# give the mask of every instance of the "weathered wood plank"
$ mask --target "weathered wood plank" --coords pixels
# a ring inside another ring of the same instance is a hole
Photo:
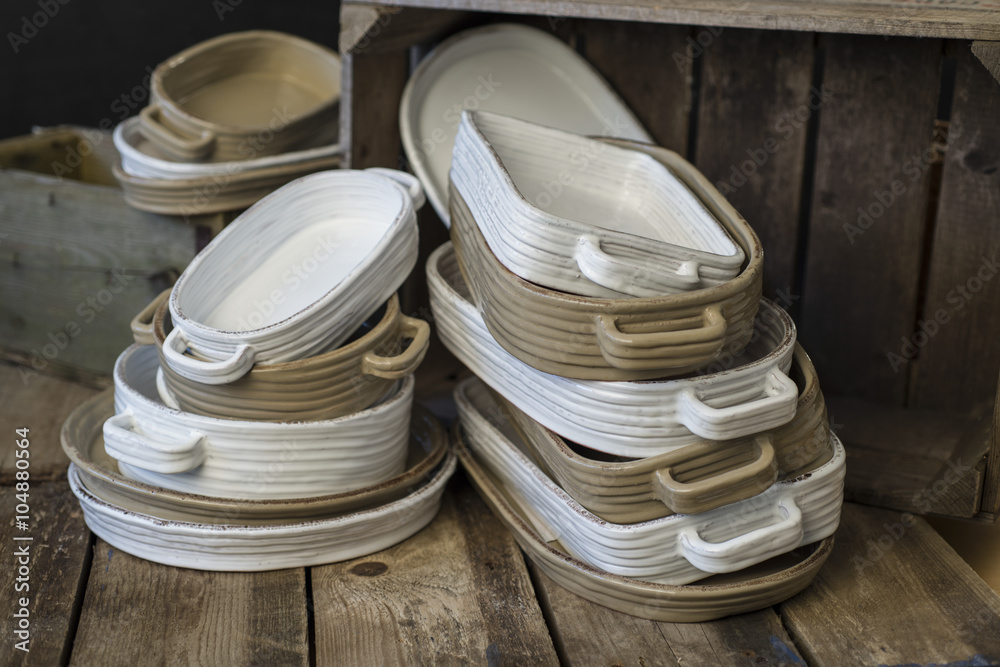
[[[668,3],[655,0],[346,0],[344,4],[362,4],[545,15],[554,17],[569,16],[618,20],[766,29],[990,40],[1000,40],[1000,21],[994,0],[974,0],[958,5],[948,0],[932,0],[928,2],[881,0],[772,0],[749,2],[745,0],[678,0]]]
[[[295,569],[258,573],[232,573],[206,572],[165,566],[133,557],[97,539],[80,622],[70,660],[73,665],[207,664],[216,665],[309,665],[305,570]]]
[[[835,35],[827,38],[823,89],[827,99],[820,113],[806,268],[801,305],[800,339],[815,362],[825,393],[861,398],[903,406],[907,382],[906,365],[891,365],[886,354],[898,351],[901,339],[911,333],[916,314],[929,181],[922,156],[931,141],[939,88],[941,44],[938,40],[884,39]]]
[[[440,515],[417,535],[397,546],[372,556],[312,569],[317,664],[557,664],[557,659],[521,554],[512,538],[492,515],[460,474],[449,488]]]
[[[575,27],[585,57],[609,83],[636,115],[658,144],[684,155],[687,153],[689,118],[692,102],[690,81],[693,60],[686,55],[688,31],[685,27],[619,22],[579,21]],[[612,127],[607,136],[616,136]],[[651,67],[657,76],[650,76]]]
[[[467,12],[445,12],[415,8],[406,9],[396,6],[385,7],[344,5],[341,9],[340,20],[340,37],[339,44],[341,53],[370,53],[396,50],[438,39],[447,34],[455,31],[472,20],[475,15]]]
[[[972,660],[977,656],[993,661],[1000,659],[1000,596],[993,592],[924,520],[917,517],[847,503],[833,553],[811,587],[780,606],[780,613],[795,644],[810,665],[847,665],[946,664]]]
[[[585,600],[557,585],[541,571],[534,569],[535,580],[560,656],[566,665],[719,665],[804,664],[773,610],[768,609],[709,622],[690,624],[657,622],[626,615]]]
[[[697,139],[695,163],[757,231],[763,245],[765,293],[785,308],[793,306],[794,280],[808,121],[820,108],[820,96],[810,90],[813,66],[813,38],[812,34],[701,28],[695,41],[703,51]],[[749,75],[745,54],[754,53],[753,74]]]
[[[401,152],[401,142],[398,119],[399,104],[408,74],[408,55],[406,49],[368,54],[344,54],[343,61],[340,137],[345,149],[344,168],[361,169],[374,166],[397,168]]]
[[[13,522],[18,491],[13,487],[4,487],[0,492],[0,514],[10,519],[0,523],[0,541],[4,546],[4,561],[0,599],[7,623],[0,646],[7,665],[51,665],[64,664],[69,653],[79,602],[87,576],[89,532],[84,524],[81,511],[65,482],[35,482],[31,483],[28,500],[30,511],[27,531],[17,530]],[[21,597],[28,600],[28,628],[27,653],[15,648],[24,638],[15,635],[17,619],[15,615],[21,613]],[[20,558],[26,558],[27,575],[20,571]],[[27,546],[28,556],[16,555]],[[31,537],[30,541],[16,539],[21,537]]]
[[[0,363],[0,424],[0,484],[14,483],[15,461],[14,429],[25,427],[29,429],[30,443],[31,479],[35,481],[64,479],[69,461],[61,449],[60,433],[64,420],[80,403],[97,394],[99,390],[73,382],[33,372],[29,368]]]

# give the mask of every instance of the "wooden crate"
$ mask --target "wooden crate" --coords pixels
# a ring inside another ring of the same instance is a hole
[[[99,383],[106,382],[118,353],[130,343],[129,321],[148,301],[173,282],[202,246],[221,229],[229,214],[200,216],[189,220],[143,212],[128,207],[110,169],[119,158],[110,136],[94,129],[59,127],[0,142],[0,355],[21,362],[20,377],[26,386],[39,373],[59,373]]]
[[[607,78],[660,144],[684,154],[722,189],[759,233],[765,246],[765,292],[796,317],[801,341],[816,361],[835,427],[849,447],[847,498],[904,511],[994,520],[1000,510],[1000,442],[998,438],[997,378],[1000,373],[1000,280],[994,260],[1000,244],[1000,87],[984,63],[999,74],[1000,14],[990,2],[791,2],[683,1],[666,5],[651,0],[571,2],[548,0],[406,0],[389,3],[347,0],[341,13],[341,46],[345,67],[341,133],[350,167],[406,166],[400,147],[397,106],[415,58],[455,30],[497,20],[525,22],[550,31],[576,49]],[[421,223],[423,257],[448,237],[432,212],[424,211]],[[428,313],[422,272],[407,285],[405,305],[412,312]]]

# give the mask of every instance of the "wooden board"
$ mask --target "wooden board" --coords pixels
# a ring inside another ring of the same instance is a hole
[[[833,553],[811,587],[781,605],[780,612],[787,630],[809,665],[990,664],[1000,659],[1000,599],[923,519],[847,503]],[[973,663],[978,655],[985,661]]]
[[[906,398],[907,367],[891,364],[886,355],[899,352],[902,338],[911,334],[916,317],[929,183],[928,170],[921,169],[921,156],[931,143],[940,76],[941,44],[938,40],[892,39],[832,35],[825,39],[824,91],[829,97],[820,110],[807,256],[798,337],[814,360],[824,392],[902,406]]]
[[[764,248],[764,293],[788,310],[797,305],[799,289],[795,282],[803,176],[809,121],[821,108],[818,96],[811,92],[814,35],[786,32],[776,33],[760,30],[715,29],[699,28],[691,52],[700,47],[702,64],[695,165],[713,182],[758,233]],[[754,53],[754,75],[748,76],[744,55]]]
[[[398,117],[399,103],[408,73],[408,57],[405,49],[380,53],[366,54],[343,54],[342,106],[340,136],[345,145],[344,168],[361,169],[374,166],[398,169],[401,151]]]
[[[89,563],[89,533],[84,524],[81,511],[65,482],[48,483],[33,481],[28,492],[30,511],[27,531],[17,530],[13,522],[16,504],[20,502],[13,486],[0,489],[0,515],[10,518],[0,522],[0,541],[4,546],[5,566],[0,581],[2,588],[0,599],[7,625],[0,643],[6,665],[64,665],[70,649]],[[15,622],[14,615],[20,613],[21,597],[28,598],[28,653],[14,647],[24,638],[14,636]],[[19,572],[21,556],[17,555],[27,544],[29,573],[25,575]],[[14,589],[26,585],[28,590]],[[31,537],[30,541],[16,538]]]
[[[408,541],[373,556],[312,569],[317,664],[557,664],[557,659],[521,555],[512,538],[488,510],[461,475],[452,483],[439,517]]]
[[[308,665],[308,626],[304,569],[296,569],[259,573],[232,573],[208,572],[170,567],[135,558],[97,539],[79,626],[70,660],[71,665],[131,666],[145,664],[266,665]]]
[[[767,29],[991,40],[1000,40],[1000,17],[995,0],[971,0],[960,5],[946,0],[923,2],[916,0],[829,0],[771,0],[752,2],[744,0],[678,0],[668,3],[654,0],[453,0],[346,0],[345,4],[361,4],[418,7],[589,18]]]

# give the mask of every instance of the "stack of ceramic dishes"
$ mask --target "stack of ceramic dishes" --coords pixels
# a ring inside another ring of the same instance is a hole
[[[781,308],[761,297],[762,248],[754,231],[695,168],[671,151],[621,140],[595,140],[493,114],[465,112],[455,141],[449,190],[451,239],[430,257],[427,268],[432,307],[441,340],[477,375],[457,387],[459,456],[480,491],[542,570],[580,595],[622,611],[661,620],[702,620],[774,604],[807,586],[828,553],[842,505],[846,453],[829,426],[815,370],[797,341],[794,323]]]
[[[337,143],[341,68],[339,56],[326,48],[294,36],[270,31],[252,31],[224,35],[196,45],[159,64],[150,77],[150,104],[135,117],[126,120],[115,129],[114,141],[122,162],[114,171],[131,206],[152,212],[187,215],[242,209],[297,177],[338,166],[341,152]]]
[[[435,515],[445,483],[457,464],[434,417],[413,408],[414,372],[423,359],[429,339],[428,323],[402,314],[395,293],[415,265],[417,254],[416,210],[424,200],[417,180],[399,171],[326,171],[294,181],[261,200],[233,222],[188,267],[175,285],[137,316],[132,326],[137,343],[121,353],[114,370],[114,397],[102,396],[80,407],[64,426],[63,445],[73,462],[69,479],[94,533],[124,551],[162,563],[202,569],[253,570],[310,565],[360,556],[389,546],[415,533]]]

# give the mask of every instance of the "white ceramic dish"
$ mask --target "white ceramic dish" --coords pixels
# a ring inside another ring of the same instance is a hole
[[[167,364],[179,374],[197,382],[222,385],[245,375],[255,363],[266,364],[298,360],[336,348],[401,286],[417,261],[418,235],[415,210],[424,202],[419,183],[413,176],[385,168],[360,171],[346,170],[322,172],[296,180],[259,201],[223,230],[188,266],[173,287],[169,304],[174,328],[164,342],[163,353]]]
[[[463,112],[453,152],[451,179],[497,258],[514,274],[548,288],[592,297],[657,296],[704,288],[729,281],[739,273],[745,259],[743,251],[698,197],[662,163],[642,152],[505,116],[481,112]]]
[[[107,454],[118,460],[121,471],[130,478],[176,491],[223,497],[245,497],[251,488],[258,499],[302,498],[344,492],[378,483],[404,471],[414,384],[412,375],[404,379],[387,398],[372,408],[331,420],[299,422],[264,422],[223,419],[182,412],[164,405],[158,398],[155,375],[160,364],[155,346],[132,346],[125,350],[116,363],[114,375],[116,415],[106,421],[103,429]]]
[[[265,173],[280,168],[292,168],[296,165],[337,158],[343,153],[339,143],[309,149],[222,163],[200,163],[178,162],[167,159],[140,132],[138,116],[125,120],[116,127],[113,133],[114,144],[121,157],[121,168],[126,174],[142,178],[167,181],[214,178],[224,181],[239,176],[244,176],[260,171]]]
[[[541,471],[517,445],[517,433],[484,391],[472,392],[468,380],[457,387],[455,397],[465,440],[473,455],[497,477],[511,495],[519,499],[534,528],[548,541],[559,540],[570,554],[594,566],[615,574],[665,584],[681,585],[697,581],[715,573],[735,572],[832,535],[838,526],[843,498],[846,453],[833,434],[834,458],[808,475],[777,483],[757,496],[696,515],[675,515],[636,524],[616,524],[605,521],[583,508]]]
[[[495,24],[461,32],[443,42],[423,60],[406,85],[400,105],[400,126],[405,151],[413,170],[424,185],[428,198],[442,221],[448,226],[448,175],[460,112],[464,109],[484,109],[581,134],[626,138],[649,142],[653,140],[625,104],[592,67],[564,43],[543,31],[521,25]]]
[[[788,376],[796,340],[794,323],[780,308],[763,299],[755,324],[754,342],[743,352],[705,368],[705,374],[667,380],[611,382],[563,378],[534,369],[505,351],[491,336],[470,297],[458,267],[453,248],[449,242],[433,252],[426,265],[431,303],[437,331],[447,348],[487,384],[536,421],[565,438],[595,450],[621,456],[642,458],[668,452],[703,440],[728,440],[770,430],[790,421],[795,413],[799,388]]]
[[[82,485],[75,464],[69,465],[69,486],[80,502],[87,525],[95,534],[116,548],[141,558],[171,566],[218,571],[258,571],[311,566],[351,559],[379,551],[399,543],[416,533],[433,519],[439,508],[443,491],[456,466],[454,453],[449,453],[444,464],[428,482],[406,497],[379,507],[326,519],[257,525],[206,524],[165,519],[103,500]]]

